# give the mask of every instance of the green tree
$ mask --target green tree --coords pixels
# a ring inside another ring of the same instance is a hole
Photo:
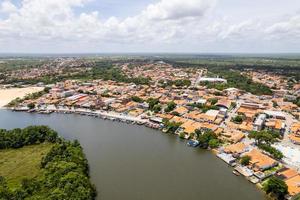
[[[141,97],[136,96],[132,96],[131,99],[136,102],[141,103],[143,102],[143,99],[139,98]]]
[[[218,99],[216,98],[212,98],[208,99],[208,103],[209,101],[211,103],[211,105],[215,105],[218,101]]]
[[[266,183],[263,187],[267,194],[271,194],[275,196],[278,200],[284,199],[284,197],[288,192],[288,188],[285,182],[282,180],[274,176],[272,176]]]
[[[246,155],[244,157],[243,155],[240,159],[240,163],[245,166],[248,165],[249,165],[251,158],[250,156]]]
[[[26,106],[30,109],[34,109],[35,108],[35,104],[34,103],[30,103]]]
[[[176,107],[176,103],[173,101],[167,103],[167,109],[166,107],[165,112],[169,112],[173,111]]]
[[[213,139],[209,140],[208,144],[210,148],[218,148],[220,145],[220,143],[218,139]]]
[[[277,141],[277,140],[280,136],[281,135],[277,132],[267,131],[263,130],[265,131],[251,131],[248,135],[248,136],[250,139],[254,139],[257,145],[264,144],[272,144]]]
[[[159,100],[158,99],[150,98],[146,100],[148,101],[147,102],[149,105],[149,110],[153,110],[154,106],[158,104],[159,102]]]
[[[241,124],[243,122],[244,118],[244,116],[240,115],[238,115],[233,118],[232,119],[233,122],[239,124]]]

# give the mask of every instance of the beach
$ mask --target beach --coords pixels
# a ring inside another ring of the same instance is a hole
[[[29,87],[25,88],[16,88],[4,89],[0,89],[0,108],[4,107],[6,105],[11,101],[16,98],[23,98],[26,94],[35,93],[33,92],[38,92],[44,89],[43,87]]]

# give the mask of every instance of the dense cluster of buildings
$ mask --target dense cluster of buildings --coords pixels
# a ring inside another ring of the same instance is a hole
[[[171,65],[163,63],[157,63],[135,67],[125,64],[121,66],[124,73],[130,77],[151,77],[152,85],[136,85],[132,83],[125,83],[110,81],[96,80],[85,82],[70,80],[50,85],[51,89],[48,93],[37,99],[23,101],[23,107],[33,102],[38,110],[45,110],[53,105],[57,111],[61,108],[78,109],[85,109],[91,112],[99,110],[109,112],[118,113],[123,116],[130,116],[156,125],[163,130],[164,126],[163,120],[180,124],[175,133],[187,139],[196,139],[195,130],[207,131],[212,131],[223,141],[222,146],[216,149],[218,157],[230,164],[234,165],[236,171],[245,176],[253,183],[260,183],[273,174],[285,181],[288,186],[289,196],[293,196],[300,193],[300,175],[297,166],[300,161],[300,136],[299,107],[286,99],[287,93],[276,92],[273,96],[257,96],[232,87],[221,91],[210,89],[196,84],[200,81],[206,81],[222,83],[226,83],[225,79],[201,77],[206,73],[202,69],[198,70],[192,69],[174,69]],[[291,155],[286,154],[283,160],[277,160],[267,153],[259,149],[247,135],[252,131],[261,131],[268,130],[279,132],[282,138],[279,143],[286,147],[293,147],[295,154]],[[259,81],[270,86],[276,85],[276,89],[286,90],[279,85],[286,83],[284,80],[270,78],[266,75],[252,73]],[[162,87],[159,83],[168,80],[177,80],[180,79],[187,79],[191,81],[191,86],[174,86]],[[243,167],[238,161],[240,157],[246,155],[251,157],[249,165]],[[155,110],[148,99],[156,99]],[[176,106],[170,110],[166,111],[171,101]],[[242,120],[236,121],[237,116]]]
[[[2,74],[6,77],[7,80],[15,80],[13,79],[22,80],[35,79],[47,76],[52,76],[65,75],[67,72],[70,76],[72,74],[76,74],[83,73],[91,69],[91,63],[85,61],[80,59],[70,58],[65,58],[61,59],[59,58],[54,60],[50,60],[46,62],[40,66],[27,66],[19,69],[13,70],[9,70]]]

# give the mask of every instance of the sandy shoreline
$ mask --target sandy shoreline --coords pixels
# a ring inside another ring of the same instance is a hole
[[[18,97],[21,98],[28,94],[36,92],[43,90],[43,87],[29,87],[25,88],[16,88],[4,89],[0,89],[0,108],[1,108],[9,103],[9,102]]]

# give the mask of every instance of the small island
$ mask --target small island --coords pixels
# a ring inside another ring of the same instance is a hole
[[[73,141],[68,141],[58,136],[57,132],[46,126],[30,126],[23,129],[18,128],[11,130],[0,129],[0,199],[5,199],[9,200],[18,199],[64,199],[93,200],[96,196],[96,190],[89,177],[89,167],[81,146],[77,140]]]

